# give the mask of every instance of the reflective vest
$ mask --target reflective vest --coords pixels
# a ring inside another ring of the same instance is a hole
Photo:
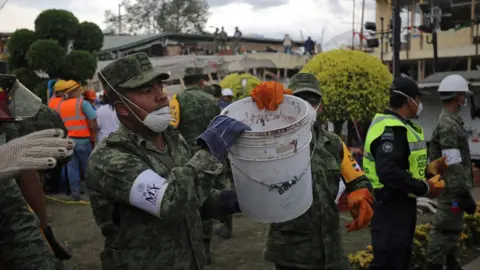
[[[412,126],[408,125],[393,115],[376,114],[368,130],[364,147],[363,167],[364,167],[365,174],[371,182],[374,189],[378,189],[383,187],[383,185],[380,181],[376,172],[375,161],[371,152],[371,143],[383,134],[386,127],[400,126],[405,128],[407,132],[407,138],[410,150],[410,154],[408,158],[410,167],[409,166],[409,171],[414,179],[425,180],[425,172],[427,164],[427,150],[426,143],[424,139],[424,133],[422,127],[412,123]],[[410,194],[411,197],[415,195]]]
[[[79,138],[89,138],[91,135],[88,119],[82,110],[82,106],[83,98],[73,98],[69,99],[60,101],[59,110],[59,114],[63,121],[68,132],[68,137]]]
[[[48,102],[48,107],[56,111],[56,112],[60,112],[59,111],[60,104],[63,99],[63,97],[52,97]]]

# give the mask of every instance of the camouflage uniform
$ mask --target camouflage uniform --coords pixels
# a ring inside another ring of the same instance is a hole
[[[34,270],[41,269],[63,269],[63,264],[55,258],[41,234],[39,229],[40,225],[38,218],[34,213],[30,212],[21,192],[14,179],[9,180],[2,180],[0,186],[0,269],[30,269]],[[0,132],[2,139],[0,145],[18,136],[18,132],[13,124],[2,123],[0,126]]]
[[[271,224],[266,245],[265,259],[277,264],[277,269],[289,269],[342,270],[349,269],[349,261],[344,257],[340,231],[340,224],[338,207],[335,201],[339,188],[339,182],[344,177],[347,193],[363,188],[370,188],[370,184],[367,178],[361,172],[358,176],[351,179],[345,179],[344,170],[350,168],[345,168],[342,161],[349,157],[349,166],[358,166],[349,153],[345,151],[346,147],[338,136],[323,129],[318,121],[315,125],[311,148],[313,155],[311,164],[313,187],[313,203],[306,213],[292,220],[286,222]],[[319,93],[319,85],[303,84],[292,77],[289,87],[296,94],[295,88],[310,88],[306,91]]]
[[[39,109],[38,113],[34,116],[26,119],[20,122],[16,122],[15,125],[18,130],[20,136],[24,136],[34,132],[49,129],[54,129],[54,128],[63,130],[65,135],[68,133],[62,120],[58,114],[54,110],[43,104],[42,104]],[[42,180],[46,183],[45,190],[48,191],[58,192],[60,187],[60,180],[63,167],[69,159],[66,159],[58,162],[55,168],[45,172],[39,172]]]
[[[208,151],[200,150],[192,155],[186,142],[176,129],[171,127],[162,133],[166,144],[165,149],[159,149],[150,141],[121,124],[119,129],[111,134],[97,145],[89,160],[86,179],[91,205],[95,219],[105,238],[105,246],[101,256],[103,269],[143,269],[200,270],[204,267],[205,259],[200,211],[213,216],[218,212],[218,191],[212,189],[215,180],[222,170],[222,165]],[[113,87],[118,87],[136,76],[142,82],[148,83],[155,78],[155,71],[145,54],[136,54],[120,59],[104,68],[101,72],[103,78]],[[153,171],[153,176],[166,178],[167,183],[162,197],[155,185],[138,184],[134,187],[134,182],[141,173],[149,172]],[[143,203],[154,202],[159,195],[162,200],[158,211],[149,213],[134,206],[130,203],[131,194],[136,194],[137,200],[140,195]],[[102,81],[105,88],[106,83]]]
[[[433,228],[430,233],[427,254],[427,259],[430,264],[434,264],[445,265],[445,260],[448,255],[455,255],[457,248],[457,243],[464,226],[464,212],[453,213],[451,210],[452,206],[452,202],[458,200],[460,196],[470,189],[473,185],[470,151],[466,132],[463,121],[460,116],[448,112],[444,109],[440,115],[438,124],[433,133],[430,143],[430,160],[434,160],[442,156],[442,150],[451,149],[459,149],[461,154],[461,164],[451,164],[443,175],[446,185],[445,190],[438,199],[438,211],[433,218],[432,222]]]
[[[206,130],[211,120],[220,114],[220,108],[216,99],[202,87],[193,85],[195,86],[190,86],[181,93],[177,94],[176,97],[180,106],[180,121],[177,127],[181,134],[187,142],[190,148],[194,152],[200,149],[196,142],[197,137]],[[213,220],[202,217],[203,222],[204,240],[205,249],[207,257],[207,264],[210,264],[210,245],[213,228]],[[185,69],[185,73],[184,77],[195,76],[202,76],[204,71],[200,68],[192,68],[190,67]],[[226,188],[223,179],[218,178],[215,183],[214,188],[221,190]]]

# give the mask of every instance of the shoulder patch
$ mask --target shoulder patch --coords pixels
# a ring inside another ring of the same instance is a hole
[[[170,113],[172,117],[170,124],[176,128],[178,128],[180,121],[180,105],[177,99],[177,95],[175,94],[170,101]]]
[[[383,140],[394,140],[395,138],[394,134],[392,130],[387,130],[381,135],[380,139]]]
[[[386,141],[388,142],[383,142],[382,146],[382,150],[386,153],[388,153],[392,152],[394,148],[393,143]]]

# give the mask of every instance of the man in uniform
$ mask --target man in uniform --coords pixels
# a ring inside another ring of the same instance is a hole
[[[201,147],[196,144],[196,140],[200,134],[206,130],[209,124],[220,112],[220,108],[216,99],[204,89],[210,86],[201,87],[201,83],[203,75],[203,69],[194,67],[189,67],[185,69],[184,81],[187,88],[184,91],[173,96],[170,105],[172,116],[172,120],[171,124],[178,129],[189,145],[192,152],[198,151]],[[206,261],[207,265],[211,263],[210,246],[213,227],[213,220],[209,219],[204,219],[203,223],[204,235],[204,243],[206,255]],[[225,188],[225,184],[221,176],[215,183],[214,188],[221,190]],[[229,219],[231,224],[231,216]]]
[[[205,259],[201,218],[200,214],[223,219],[228,214],[240,212],[235,191],[227,190],[219,191],[213,189],[214,182],[222,170],[222,162],[226,159],[227,150],[233,143],[236,137],[249,128],[244,124],[224,116],[217,116],[196,141],[201,146],[197,152],[191,153],[187,143],[176,129],[170,126],[171,117],[168,98],[162,90],[162,80],[168,79],[169,75],[155,70],[145,53],[137,53],[117,60],[108,65],[99,72],[98,76],[113,106],[121,123],[120,128],[102,141],[94,150],[89,160],[86,179],[95,220],[100,227],[105,238],[105,248],[101,255],[103,269],[145,269],[200,270],[204,268]]]
[[[439,121],[433,133],[430,143],[430,158],[435,159],[445,156],[448,167],[443,174],[446,184],[445,190],[438,199],[437,212],[432,221],[433,228],[430,232],[427,253],[428,270],[442,270],[445,264],[448,270],[457,270],[461,269],[456,258],[457,244],[464,225],[464,212],[475,214],[476,205],[469,191],[473,184],[471,162],[468,139],[463,121],[459,115],[460,110],[467,107],[468,99],[467,95],[471,94],[467,81],[459,75],[450,75],[443,79],[438,89],[443,105],[443,110],[439,117]]]
[[[313,154],[311,163],[314,197],[312,206],[303,215],[290,221],[272,224],[269,230],[266,246],[265,258],[275,264],[277,270],[322,269],[329,269],[344,270],[349,269],[349,263],[343,253],[340,231],[341,227],[339,217],[338,207],[335,201],[339,186],[339,181],[344,181],[347,187],[349,204],[354,220],[347,227],[349,232],[367,227],[373,214],[371,206],[373,202],[373,197],[370,192],[370,184],[358,165],[349,152],[346,146],[338,136],[323,129],[316,121],[313,128],[313,137],[311,145],[311,150]],[[314,75],[307,73],[299,73],[291,78],[289,86],[295,96],[299,97],[309,102],[312,107],[310,117],[315,121],[321,102],[322,95],[319,82]],[[256,88],[251,93],[257,104],[262,103],[261,98],[269,95],[264,92],[272,91],[270,86],[279,89],[283,89],[282,84],[275,82],[263,82],[267,87],[260,90]],[[280,92],[272,95],[278,97],[284,93]],[[263,104],[269,104],[266,100]]]
[[[370,265],[371,270],[404,270],[409,269],[412,252],[414,231],[416,225],[417,205],[416,196],[436,196],[444,184],[438,176],[425,181],[425,173],[427,165],[427,152],[423,129],[410,120],[421,114],[422,106],[420,99],[421,93],[416,83],[408,78],[400,77],[393,80],[390,93],[390,108],[382,114],[376,114],[367,133],[364,149],[363,168],[375,191],[376,205],[371,224],[371,233],[374,258]]]
[[[63,265],[54,256],[39,229],[39,220],[35,214],[30,211],[16,182],[13,177],[18,176],[21,172],[51,169],[56,165],[56,158],[64,158],[72,153],[73,143],[70,139],[62,139],[64,133],[60,130],[48,130],[31,134],[17,139],[18,133],[13,122],[20,121],[25,118],[35,115],[41,103],[40,99],[19,83],[14,75],[0,75],[0,139],[0,181],[0,268],[5,269],[63,269]]]

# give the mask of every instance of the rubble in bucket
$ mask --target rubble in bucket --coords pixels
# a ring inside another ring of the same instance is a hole
[[[291,220],[305,213],[313,202],[312,187],[310,142],[312,138],[311,125],[311,106],[302,99],[289,95],[285,95],[284,101],[276,111],[259,110],[253,100],[249,97],[236,101],[224,109],[221,114],[229,116],[250,126],[252,130],[246,132],[240,136],[230,150],[229,157],[238,198],[242,212],[251,219],[263,223],[276,223]]]

